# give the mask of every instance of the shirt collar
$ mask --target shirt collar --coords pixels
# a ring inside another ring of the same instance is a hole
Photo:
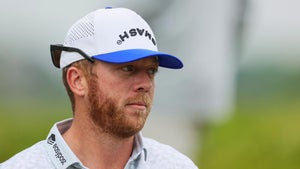
[[[68,130],[72,123],[72,119],[69,119],[62,121],[55,124],[51,129],[49,134],[48,135],[46,144],[46,148],[49,156],[54,165],[58,168],[67,168],[73,165],[76,166],[82,166],[78,168],[84,168],[82,163],[80,161],[72,151],[65,141],[62,136],[63,133]]]
[[[67,168],[71,166],[73,166],[77,168],[85,168],[84,166],[72,151],[65,141],[62,136],[70,127],[72,123],[73,119],[71,118],[72,119],[67,119],[57,123],[52,127],[47,137],[46,144],[46,148],[49,156],[54,165],[58,168]],[[134,142],[134,146],[132,154],[128,162],[134,161],[138,159],[143,160],[143,162],[146,162],[147,158],[147,152],[146,148],[143,143],[143,137],[141,133],[139,133],[135,135]]]
[[[146,148],[143,143],[143,137],[141,133],[137,133],[139,134],[135,135],[134,144],[134,148],[131,156],[130,159],[135,160],[141,155],[143,156],[143,160],[146,161],[147,161],[147,152]]]

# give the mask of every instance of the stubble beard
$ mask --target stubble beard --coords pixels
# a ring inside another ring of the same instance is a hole
[[[88,94],[89,106],[89,115],[93,122],[101,131],[119,138],[127,138],[132,136],[139,132],[143,128],[149,113],[151,109],[152,103],[152,99],[148,96],[144,94],[140,94],[134,97],[127,99],[125,103],[144,102],[147,106],[146,111],[134,110],[136,111],[129,114],[135,118],[134,122],[130,116],[125,113],[124,106],[120,107],[117,106],[117,102],[116,98],[109,97],[105,95],[104,91],[99,87],[95,79],[91,79],[89,82],[89,90]]]

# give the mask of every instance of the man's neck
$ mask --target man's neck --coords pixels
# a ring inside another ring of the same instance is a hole
[[[93,123],[87,121],[74,119],[72,124],[68,131],[62,135],[66,142],[70,147],[74,153],[84,165],[91,169],[96,168],[124,168],[132,152],[133,148],[134,137],[123,139],[113,136],[107,133],[105,133],[95,126],[93,126]]]

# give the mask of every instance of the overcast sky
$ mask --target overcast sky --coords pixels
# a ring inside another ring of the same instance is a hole
[[[42,44],[36,47],[54,42],[61,42],[69,26],[78,18],[94,9],[112,5],[119,6],[126,6],[134,8],[140,13],[142,12],[144,16],[150,15],[161,1],[115,1],[105,1],[89,0],[88,3],[85,1],[73,1],[69,0],[63,1],[54,0],[50,1],[26,0],[2,0],[0,3],[0,12],[1,28],[0,35],[1,37],[0,42],[1,52],[3,49],[10,50],[28,51],[29,45],[33,45]],[[261,50],[265,48],[288,48],[288,50],[298,50],[298,45],[300,41],[300,22],[299,18],[300,14],[299,9],[300,5],[300,1],[296,0],[249,0],[249,15],[247,19],[245,50],[246,54],[245,57],[252,57],[252,51]],[[195,4],[201,4],[200,2],[194,1]],[[188,14],[187,17],[195,17]],[[215,1],[217,6],[219,1]]]

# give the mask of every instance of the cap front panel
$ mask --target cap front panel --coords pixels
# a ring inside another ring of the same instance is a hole
[[[96,13],[95,28],[95,34],[96,46],[97,50],[94,55],[104,54],[107,53],[130,49],[145,49],[157,51],[156,41],[153,33],[151,29],[147,23],[138,15],[134,12],[127,9],[119,8],[114,9],[105,9],[100,12]]]

